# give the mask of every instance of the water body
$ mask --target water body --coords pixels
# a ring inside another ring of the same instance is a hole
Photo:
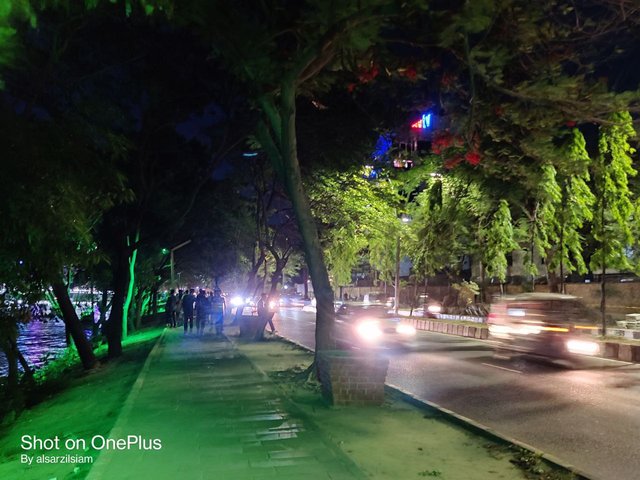
[[[35,368],[42,367],[45,363],[63,352],[66,348],[65,329],[64,323],[55,316],[54,319],[46,321],[32,321],[25,325],[21,326],[19,336],[17,341],[19,349],[31,366]],[[6,376],[8,372],[8,367],[6,359],[3,353],[0,353],[0,376]]]

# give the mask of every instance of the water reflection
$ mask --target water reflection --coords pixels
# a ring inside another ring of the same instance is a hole
[[[64,323],[56,317],[47,321],[32,321],[25,325],[21,326],[21,330],[17,341],[19,349],[31,366],[37,368],[42,366],[47,361],[59,354],[66,348],[65,329]],[[0,351],[0,376],[6,376],[8,369],[6,358]]]

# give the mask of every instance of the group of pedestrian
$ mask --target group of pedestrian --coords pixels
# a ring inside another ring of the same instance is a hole
[[[174,328],[177,326],[179,320],[182,319],[184,328],[184,334],[192,333],[195,319],[196,331],[199,335],[203,335],[205,328],[208,324],[215,329],[216,335],[222,335],[224,324],[224,317],[226,313],[226,303],[220,288],[216,287],[213,291],[200,288],[196,296],[196,289],[183,290],[179,290],[177,296],[175,290],[171,288],[166,305],[167,323],[169,327]]]

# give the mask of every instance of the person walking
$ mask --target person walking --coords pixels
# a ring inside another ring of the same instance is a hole
[[[188,293],[184,297],[182,302],[182,306],[184,318],[184,333],[187,334],[187,328],[190,333],[193,327],[194,305],[196,300],[195,293],[195,289],[190,289]]]
[[[203,335],[206,323],[207,307],[208,300],[207,299],[205,290],[201,288],[196,298],[195,305],[196,327],[199,335]]]
[[[213,332],[214,327],[213,316],[213,298],[214,294],[212,290],[208,290],[206,299],[205,308],[205,318],[206,316],[205,324],[211,325],[210,332]]]
[[[176,306],[177,298],[175,294],[175,289],[171,289],[165,305],[165,310],[167,317],[167,324],[170,328],[174,328],[177,326],[176,317]]]
[[[177,324],[180,324],[184,322],[184,319],[182,307],[182,303],[185,293],[186,292],[181,289],[179,289],[177,294],[176,309],[176,318]]]
[[[272,334],[276,332],[276,330],[272,320],[273,316],[273,312],[271,311],[269,299],[268,295],[266,293],[262,293],[257,305],[257,312],[259,317],[264,323],[264,329],[268,323]]]
[[[216,332],[216,335],[220,336],[223,334],[224,318],[226,311],[226,302],[223,296],[220,288],[216,287],[214,290],[214,294],[211,298],[211,311]]]

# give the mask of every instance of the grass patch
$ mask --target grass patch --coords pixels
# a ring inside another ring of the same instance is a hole
[[[20,455],[26,453],[21,448],[21,436],[26,435],[36,435],[40,438],[53,438],[57,436],[61,441],[70,438],[90,440],[94,435],[107,435],[116,421],[121,408],[149,353],[163,329],[157,328],[131,335],[123,344],[124,353],[122,357],[112,360],[105,359],[106,347],[99,349],[97,353],[101,359],[101,365],[92,371],[84,371],[76,358],[70,353],[56,359],[38,372],[38,382],[28,401],[32,406],[10,425],[6,425],[0,429],[0,478],[29,480],[52,479],[80,479],[85,477],[91,465],[57,464],[22,464]],[[69,453],[97,458],[99,451],[89,450],[69,452],[64,449],[60,452],[32,451],[30,455]]]

